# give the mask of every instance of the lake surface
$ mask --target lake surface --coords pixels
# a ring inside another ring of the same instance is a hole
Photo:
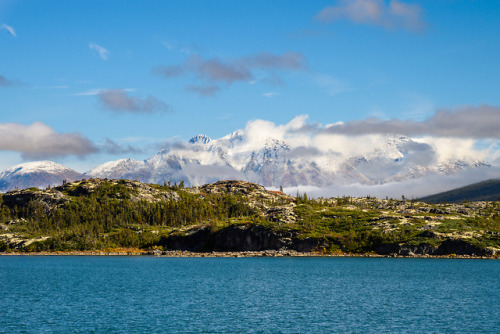
[[[32,257],[6,257],[0,257],[0,333],[168,333],[172,332],[193,333],[328,333],[336,332],[411,333],[435,332],[446,333],[500,333],[500,260],[369,258],[197,258],[36,256]]]

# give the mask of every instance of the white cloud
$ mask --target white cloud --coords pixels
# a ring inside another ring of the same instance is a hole
[[[97,44],[92,43],[88,45],[90,49],[95,51],[99,54],[100,58],[104,60],[108,60],[110,53],[108,50],[101,46]]]
[[[398,156],[386,145],[394,138],[405,136],[404,132],[393,132],[389,126],[383,133],[376,128],[370,133],[370,126],[366,126],[365,121],[338,123],[324,125],[318,124],[308,124],[308,115],[302,115],[296,117],[286,124],[278,125],[272,122],[259,119],[249,121],[244,129],[240,130],[243,135],[243,141],[237,147],[231,148],[237,151],[242,151],[258,149],[267,141],[271,139],[283,141],[290,146],[291,152],[296,149],[303,154],[317,156],[322,162],[327,163],[326,157],[334,157],[345,158],[370,155],[375,151],[381,149],[387,149],[388,154],[395,154],[394,159]],[[449,128],[457,125],[457,120],[464,116],[464,110],[457,110],[448,114],[446,118],[441,118],[439,112],[431,119],[424,122],[409,121],[405,123],[405,127],[396,127],[395,130],[407,130],[412,141],[404,147],[413,163],[426,165],[430,160],[439,163],[451,160],[484,161],[491,163],[500,155],[499,148],[499,136],[491,138],[473,138],[467,132],[451,131],[440,130],[428,134],[419,130],[427,126],[431,128]],[[476,126],[482,123],[488,123],[488,119],[476,119]],[[472,110],[480,118],[482,106]],[[349,131],[338,131],[338,128],[348,127]],[[471,135],[480,130],[470,128]],[[438,124],[433,124],[435,119],[439,119]],[[456,134],[451,137],[449,133]]]
[[[0,25],[0,29],[5,30],[10,33],[13,37],[17,37],[17,35],[14,28],[13,27],[8,25],[4,23],[5,24]]]
[[[36,122],[30,125],[26,125],[15,123],[0,123],[0,151],[9,151],[20,152],[24,158],[42,159],[46,158],[71,155],[76,156],[84,156],[99,151],[96,147],[90,140],[78,133],[57,133],[49,126],[41,122]]]

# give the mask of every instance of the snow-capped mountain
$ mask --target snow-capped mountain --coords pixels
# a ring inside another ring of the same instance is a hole
[[[251,135],[244,130],[239,130],[221,138],[213,139],[204,135],[198,135],[186,142],[172,144],[153,156],[143,161],[124,159],[108,162],[96,167],[84,174],[80,174],[59,164],[47,161],[28,163],[13,167],[0,174],[0,191],[34,186],[43,187],[62,183],[63,179],[71,180],[87,177],[118,179],[122,178],[136,180],[149,183],[177,182],[184,181],[185,185],[199,185],[225,179],[239,179],[246,180],[270,187],[314,186],[318,187],[355,184],[376,185],[421,178],[429,175],[458,173],[474,168],[484,168],[490,166],[486,163],[466,157],[440,160],[434,149],[429,145],[404,136],[379,136],[376,141],[338,142],[331,140],[324,142],[308,143],[299,138],[284,138],[271,133],[257,136]],[[352,144],[353,149],[349,150],[344,147]]]
[[[197,135],[187,142],[173,144],[143,162],[127,159],[104,164],[87,173],[90,177],[127,178],[153,183],[162,183],[170,180],[174,182],[184,181],[188,185],[198,185],[224,179],[242,179],[268,186],[283,187],[302,185],[325,186],[335,184],[345,185],[355,183],[373,185],[400,181],[422,177],[431,174],[443,174],[460,172],[465,169],[488,166],[483,162],[464,159],[460,160],[438,161],[429,145],[419,143],[406,136],[386,136],[381,144],[365,150],[362,155],[346,155],[334,150],[335,144],[329,145],[334,149],[321,150],[299,145],[290,145],[285,140],[271,137],[251,138],[241,129],[222,138],[214,139],[204,135]]]
[[[97,178],[101,178],[116,179],[126,178],[125,176],[140,168],[144,166],[144,162],[132,159],[119,159],[121,160],[112,161],[102,164],[96,167],[90,171],[84,174]]]
[[[38,187],[43,188],[49,186],[60,185],[64,180],[71,181],[84,178],[83,174],[77,172],[60,164],[49,161],[37,161],[17,165],[10,168],[1,173],[0,174],[0,191],[7,191],[16,188],[16,187],[21,189],[31,187]]]

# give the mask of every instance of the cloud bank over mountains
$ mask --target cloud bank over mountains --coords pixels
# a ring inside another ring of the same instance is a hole
[[[484,105],[451,110],[439,110],[432,117],[423,121],[369,118],[364,120],[326,124],[310,123],[307,115],[297,116],[287,124],[277,125],[267,120],[257,120],[249,121],[244,129],[245,136],[239,147],[245,150],[260,146],[267,140],[272,139],[286,142],[291,148],[286,154],[292,156],[314,157],[329,154],[333,156],[342,156],[363,155],[379,146],[390,136],[399,135],[411,137],[414,143],[406,149],[414,155],[415,159],[447,159],[466,156],[472,159],[492,161],[499,158],[498,146],[500,138],[500,107]],[[26,159],[31,159],[71,156],[83,157],[100,152],[106,152],[118,154],[139,151],[131,146],[123,147],[106,137],[105,144],[99,145],[80,133],[59,133],[49,126],[41,122],[35,122],[29,125],[14,123],[0,123],[0,150],[18,152]],[[95,93],[106,107],[116,111],[140,113],[150,113],[156,110],[168,111],[168,106],[152,97],[143,99],[129,96],[125,90],[100,90]]]
[[[422,181],[436,175],[455,175],[479,169],[485,175],[499,172],[494,160],[497,152],[495,139],[491,145],[478,146],[475,139],[467,138],[462,139],[442,137],[409,137],[402,134],[388,133],[356,134],[332,133],[330,128],[336,124],[307,124],[307,115],[301,115],[281,126],[269,121],[254,120],[247,123],[246,127],[215,140],[203,135],[196,136],[187,142],[171,141],[159,153],[144,161],[122,160],[107,163],[90,171],[87,175],[99,177],[137,179],[144,182],[161,183],[167,180],[183,181],[187,184],[196,185],[229,178],[249,180],[269,187],[312,187],[317,191],[356,184],[365,187],[378,187],[384,185],[382,189],[388,189],[387,184],[409,183],[412,179]]]
[[[264,120],[252,120],[243,128],[215,140],[203,135],[196,136],[187,142],[170,140],[159,153],[143,161],[124,159],[109,162],[95,168],[87,173],[85,177],[129,178],[152,183],[162,183],[169,180],[183,181],[188,185],[198,185],[224,179],[244,179],[273,188],[284,187],[288,192],[305,191],[315,196],[332,196],[336,194],[392,196],[399,191],[406,195],[417,196],[431,194],[433,189],[439,191],[500,175],[499,133],[493,124],[498,124],[500,108],[489,106],[478,106],[459,109],[438,111],[430,119],[419,122],[413,121],[368,119],[363,121],[327,124],[309,123],[307,115],[298,116],[285,124],[277,124]],[[71,155],[83,157],[102,152],[122,156],[137,152],[133,146],[122,146],[109,139],[99,145],[78,133],[58,133],[45,124],[38,122],[28,126],[12,123],[0,124],[0,132],[5,135],[0,139],[0,150],[20,152],[25,159],[41,159]],[[481,120],[487,117],[491,122],[480,121],[472,122],[478,114]]]
[[[467,107],[455,110],[439,110],[430,118],[424,121],[402,120],[395,119],[386,121],[375,118],[370,118],[366,120],[335,124],[327,127],[324,131],[334,134],[358,135],[367,134],[395,133],[411,136],[426,136],[464,138],[485,139],[489,138],[496,139],[500,139],[500,107],[484,105],[477,107]]]

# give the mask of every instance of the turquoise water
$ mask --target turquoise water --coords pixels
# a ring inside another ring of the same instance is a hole
[[[382,333],[404,332],[409,333],[437,332],[442,333],[500,333],[500,261],[488,260],[356,258],[166,258],[144,257],[0,257],[0,333],[168,333],[172,332],[195,333],[328,333],[336,332],[357,333],[363,332]]]

